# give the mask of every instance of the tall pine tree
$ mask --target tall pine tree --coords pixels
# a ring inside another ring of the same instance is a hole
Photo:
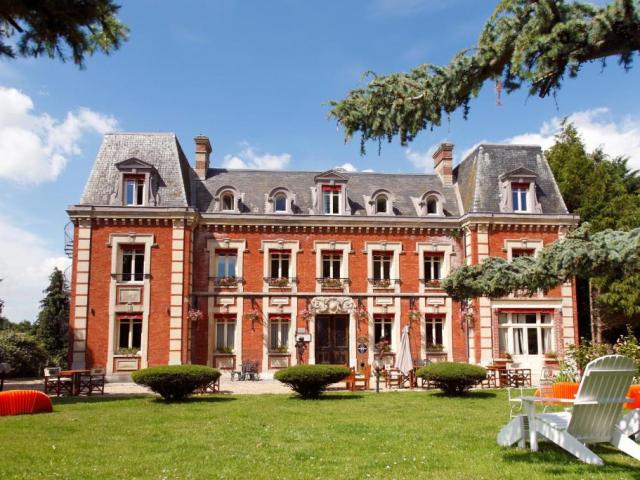
[[[35,325],[36,336],[40,339],[49,357],[50,362],[63,366],[67,364],[69,321],[69,290],[63,272],[55,267],[49,278],[51,282],[44,292],[45,296],[41,301],[41,309]]]

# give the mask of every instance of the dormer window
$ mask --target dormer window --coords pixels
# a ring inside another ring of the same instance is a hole
[[[128,175],[124,177],[125,189],[125,204],[128,206],[139,206],[144,205],[145,177],[136,175]]]
[[[528,212],[528,203],[527,199],[530,186],[529,184],[519,183],[511,183],[512,205],[514,212]]]
[[[287,198],[285,194],[283,193],[279,193],[275,195],[274,200],[274,211],[280,213],[285,213],[287,210]]]
[[[427,200],[426,205],[426,211],[427,215],[437,215],[438,213],[438,203],[437,199],[433,197],[429,197]]]
[[[229,192],[226,192],[222,194],[221,199],[221,210],[224,211],[235,211],[235,205],[234,207],[235,201],[234,202],[235,199],[233,193]]]
[[[384,195],[382,194],[377,197],[375,201],[376,213],[380,214],[384,214],[388,213],[388,198]]]
[[[336,215],[340,214],[341,187],[332,185],[322,185],[323,213],[331,215]]]

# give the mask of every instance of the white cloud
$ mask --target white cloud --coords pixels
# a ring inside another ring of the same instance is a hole
[[[640,118],[626,117],[616,120],[608,108],[595,108],[595,109],[578,112],[571,114],[568,119],[575,127],[581,136],[588,151],[592,151],[602,146],[604,152],[612,156],[624,156],[630,158],[629,164],[631,168],[640,169]],[[515,144],[533,144],[540,145],[545,149],[553,145],[555,135],[560,131],[562,118],[555,117],[543,124],[538,132],[525,133],[505,140],[505,142]]]
[[[64,271],[71,262],[68,258],[57,254],[58,252],[50,249],[41,237],[13,224],[5,218],[0,217],[0,279],[0,298],[5,301],[4,315],[12,321],[35,320],[39,309],[39,301],[43,296],[42,291],[48,286],[48,277],[55,266]]]
[[[101,134],[117,129],[117,121],[111,116],[106,116],[86,108],[80,108],[73,112],[68,112],[64,120],[60,121],[45,113],[41,114],[33,114],[34,104],[31,98],[17,89],[0,86],[0,178],[11,180],[21,183],[35,184],[55,180],[68,163],[69,156],[81,154],[80,141],[85,133],[97,133]]]
[[[246,145],[238,154],[234,155],[227,154],[224,157],[222,165],[224,168],[235,169],[248,169],[271,170],[282,170],[290,163],[291,155],[287,153],[276,155],[267,153],[263,155],[257,154],[252,146]]]
[[[341,169],[347,172],[357,172],[358,170],[354,165],[348,162],[341,165],[334,167],[334,169]]]
[[[432,156],[439,144],[431,146],[428,150],[422,152],[413,150],[409,148],[405,151],[405,155],[408,160],[419,170],[426,173],[433,171],[433,160]]]

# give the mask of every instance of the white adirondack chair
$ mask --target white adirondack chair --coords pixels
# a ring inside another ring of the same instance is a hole
[[[621,420],[621,416],[623,404],[628,401],[625,397],[634,376],[637,372],[632,359],[619,355],[609,355],[594,360],[587,365],[575,400],[542,398],[538,397],[522,397],[527,415],[512,419],[499,433],[497,439],[499,445],[508,446],[518,443],[523,448],[528,434],[531,451],[537,451],[537,442],[539,434],[572,454],[585,463],[603,465],[603,460],[589,449],[585,444],[610,443],[620,450],[640,461],[640,446],[628,436],[637,432],[638,413],[634,411]],[[535,402],[548,402],[573,404],[572,412],[535,414]]]

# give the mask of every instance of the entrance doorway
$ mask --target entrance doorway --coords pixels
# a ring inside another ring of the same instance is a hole
[[[349,315],[317,315],[315,321],[315,336],[316,340],[315,345],[315,359],[317,364],[328,364],[349,365]]]

